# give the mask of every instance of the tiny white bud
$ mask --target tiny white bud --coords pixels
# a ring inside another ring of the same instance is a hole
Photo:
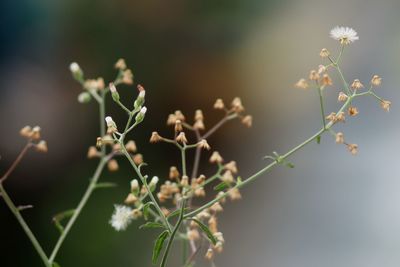
[[[145,97],[145,90],[141,90],[139,93],[138,97],[143,98]]]
[[[115,123],[112,118],[113,117],[107,116],[105,119],[106,122],[108,127],[110,127],[114,126]]]
[[[71,72],[74,73],[76,73],[80,71],[81,70],[79,65],[77,64],[79,63],[74,62],[72,63],[71,63],[69,67]]]
[[[155,176],[151,179],[150,184],[151,185],[156,185],[158,183],[159,179],[157,176]]]
[[[139,188],[139,184],[137,179],[133,179],[130,183],[131,186],[131,190],[134,191],[138,189]]]
[[[111,93],[113,93],[117,92],[117,90],[114,84],[112,83],[110,83],[109,86]]]
[[[147,108],[146,107],[142,107],[140,111],[140,113],[144,115],[147,111]]]

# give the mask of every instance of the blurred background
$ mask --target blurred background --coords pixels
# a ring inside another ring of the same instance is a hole
[[[214,101],[220,97],[229,103],[236,95],[241,97],[248,113],[254,116],[254,128],[248,129],[236,121],[230,123],[208,142],[227,159],[237,161],[242,177],[247,177],[265,165],[262,157],[274,150],[283,153],[312,135],[320,126],[318,97],[313,90],[304,91],[292,88],[295,82],[321,63],[318,53],[324,46],[335,54],[339,43],[329,38],[329,30],[337,25],[352,26],[359,34],[360,40],[349,46],[343,57],[343,69],[348,80],[359,79],[366,84],[374,73],[383,77],[383,86],[376,90],[379,95],[394,102],[392,110],[386,114],[374,99],[366,97],[355,102],[361,113],[340,127],[348,140],[359,145],[359,156],[351,156],[343,146],[337,146],[331,136],[323,135],[321,144],[312,143],[290,159],[297,167],[293,169],[278,167],[243,190],[243,201],[227,204],[219,223],[226,240],[224,253],[216,258],[216,266],[331,267],[394,267],[400,265],[400,171],[397,165],[399,161],[399,82],[400,2],[396,0],[372,1],[364,0],[316,1],[254,0],[204,1],[162,0],[134,1],[71,0],[65,1],[35,0],[1,1],[0,84],[0,170],[4,173],[25,143],[17,132],[25,125],[40,125],[49,146],[48,154],[39,154],[31,151],[5,185],[16,204],[31,204],[35,207],[22,213],[46,249],[50,251],[58,235],[51,222],[52,216],[61,211],[75,207],[80,199],[96,166],[96,161],[86,159],[87,148],[95,143],[98,132],[98,112],[95,102],[83,106],[76,101],[81,88],[72,78],[68,69],[70,61],[78,61],[88,78],[102,77],[109,82],[116,75],[112,65],[122,56],[134,72],[135,82],[143,84],[146,89],[148,112],[145,122],[132,136],[150,166],[151,174],[166,178],[170,165],[180,162],[176,151],[165,145],[150,145],[147,140],[154,129],[165,135],[171,132],[165,126],[166,115],[180,108],[190,119],[197,108],[203,109],[208,127],[223,115],[211,109]],[[116,173],[105,172],[100,180],[118,183],[119,187],[95,192],[62,248],[57,261],[63,266],[150,266],[151,249],[155,231],[137,231],[140,222],[133,223],[126,232],[115,232],[108,223],[114,203],[121,203],[129,190],[129,182],[134,176],[125,162],[121,161],[121,170]],[[43,266],[17,222],[4,204],[0,203],[0,266]],[[326,90],[328,112],[335,111],[339,105],[335,99],[341,89],[337,77],[333,74],[336,84]],[[135,87],[121,86],[119,90],[127,101],[137,95]],[[110,102],[107,111],[118,122],[124,120],[123,113]],[[170,266],[179,266],[174,261],[179,255],[174,253]],[[206,168],[204,174],[213,171]]]

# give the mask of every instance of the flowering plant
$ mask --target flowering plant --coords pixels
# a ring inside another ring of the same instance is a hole
[[[336,27],[330,32],[331,37],[340,43],[339,54],[335,57],[325,48],[321,50],[320,55],[327,63],[310,72],[308,79],[302,78],[294,86],[303,89],[313,88],[318,94],[321,117],[321,128],[309,138],[284,154],[273,153],[264,157],[271,162],[246,179],[242,179],[238,174],[238,168],[235,161],[225,161],[217,151],[212,151],[208,161],[216,167],[215,174],[206,177],[199,168],[202,154],[213,148],[209,143],[210,137],[226,123],[233,120],[238,120],[247,127],[252,126],[252,116],[247,114],[240,98],[234,98],[228,107],[222,99],[217,99],[213,107],[223,113],[222,119],[214,126],[206,130],[203,112],[197,109],[194,114],[194,120],[191,124],[182,112],[178,110],[168,116],[167,125],[173,128],[171,138],[161,136],[158,132],[154,131],[149,139],[151,143],[165,142],[176,147],[180,153],[180,166],[171,166],[167,179],[160,179],[156,176],[149,177],[143,169],[146,165],[133,140],[129,140],[129,135],[145,118],[147,110],[145,106],[145,88],[138,84],[138,96],[132,104],[126,106],[120,98],[117,88],[118,84],[133,84],[133,76],[131,70],[127,68],[125,61],[121,59],[115,64],[118,74],[114,81],[106,87],[103,79],[85,79],[83,71],[77,63],[71,63],[70,69],[75,79],[81,84],[83,91],[78,97],[78,102],[85,103],[93,99],[99,104],[100,133],[95,146],[91,146],[88,151],[88,158],[97,158],[99,162],[86,191],[75,209],[57,214],[53,219],[55,226],[60,230],[60,235],[51,253],[47,255],[21,215],[21,211],[31,206],[16,206],[7,193],[4,183],[29,149],[33,148],[41,152],[47,152],[47,143],[41,139],[39,126],[32,128],[28,126],[21,129],[20,134],[27,139],[27,144],[13,164],[0,180],[0,191],[2,197],[21,225],[46,267],[60,266],[54,261],[64,241],[93,192],[98,188],[111,187],[112,183],[100,183],[99,179],[105,167],[112,171],[118,171],[118,156],[123,157],[129,162],[137,177],[131,181],[123,205],[115,205],[115,210],[110,219],[111,226],[117,231],[124,231],[132,221],[143,218],[144,222],[140,228],[151,228],[159,230],[159,234],[154,244],[152,262],[165,267],[175,240],[179,240],[183,243],[182,266],[194,266],[198,255],[201,254],[215,266],[213,261],[216,253],[221,253],[225,242],[223,235],[219,230],[217,215],[223,211],[223,205],[229,200],[234,201],[242,198],[239,190],[276,166],[283,165],[291,168],[295,167],[287,158],[313,141],[319,142],[322,134],[327,133],[332,135],[336,143],[346,146],[351,154],[357,154],[358,148],[357,144],[347,142],[342,132],[337,132],[333,129],[335,125],[346,120],[346,116],[355,117],[359,112],[354,103],[357,98],[364,96],[371,96],[377,99],[384,110],[389,111],[391,102],[383,99],[376,94],[374,90],[381,85],[382,80],[378,75],[373,75],[367,90],[363,90],[364,86],[358,78],[348,84],[340,67],[344,49],[359,38],[353,29],[346,27]],[[324,105],[324,90],[333,85],[333,81],[330,75],[332,71],[337,71],[343,90],[337,94],[340,106],[336,112],[326,113]],[[106,116],[105,101],[108,94],[127,115],[126,124],[121,127],[110,116]],[[190,165],[187,155],[188,150],[195,150],[194,158]],[[212,199],[204,200],[207,193]]]

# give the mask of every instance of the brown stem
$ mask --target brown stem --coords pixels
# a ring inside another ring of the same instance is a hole
[[[28,150],[32,145],[33,144],[29,141],[22,150],[18,156],[7,171],[2,177],[0,180],[0,183],[3,183],[15,169],[23,158],[26,153]]]

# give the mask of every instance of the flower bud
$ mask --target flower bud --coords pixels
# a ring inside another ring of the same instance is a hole
[[[225,108],[225,106],[223,100],[219,98],[219,100],[218,98],[214,104],[214,109],[219,109],[221,110]]]
[[[136,195],[139,191],[139,183],[137,179],[132,179],[130,183],[131,191],[133,193]]]
[[[142,107],[138,114],[137,114],[135,118],[136,122],[137,123],[138,123],[142,122],[144,118],[147,111],[147,108],[146,107]]]
[[[116,102],[119,102],[120,98],[119,93],[118,93],[116,88],[114,84],[112,83],[110,83],[109,86],[113,100]]]
[[[329,57],[330,56],[330,52],[325,48],[323,48],[320,53],[320,56],[323,58]]]
[[[35,146],[36,150],[39,152],[45,153],[48,152],[48,149],[46,141],[42,140],[37,144]]]
[[[75,80],[76,79],[78,81],[82,81],[83,79],[83,72],[79,65],[77,64],[79,63],[74,62],[70,64],[69,68]]]
[[[117,132],[117,127],[115,122],[113,121],[112,117],[108,116],[105,119],[108,129],[107,128],[107,133],[112,133]]]
[[[143,86],[139,85],[137,87],[139,91],[139,93],[137,98],[134,103],[134,107],[137,108],[141,106],[145,103],[145,88],[144,90]]]
[[[90,93],[86,92],[83,92],[79,94],[77,100],[78,98],[78,102],[84,104],[88,103],[90,102],[92,97],[91,97]]]
[[[345,93],[341,92],[340,92],[338,96],[338,100],[339,102],[343,102],[347,101],[348,97]]]
[[[382,78],[377,75],[374,75],[371,80],[371,84],[377,87],[378,86],[380,86],[382,81]]]

